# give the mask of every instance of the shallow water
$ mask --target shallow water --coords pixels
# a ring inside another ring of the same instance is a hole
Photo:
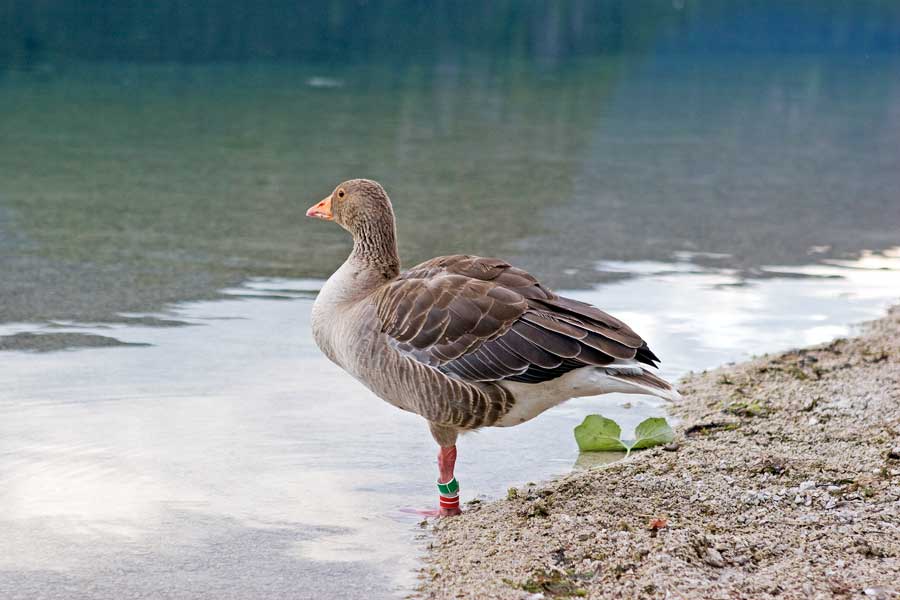
[[[73,326],[50,329],[101,334],[150,346],[45,353],[8,353],[0,369],[0,533],[0,597],[39,597],[77,588],[85,598],[126,597],[140,593],[174,597],[391,597],[413,586],[416,560],[424,545],[417,518],[402,509],[434,506],[435,448],[424,422],[377,399],[321,356],[309,336],[309,312],[319,280],[255,279],[224,292],[235,299],[182,304],[161,316],[191,323],[189,327]],[[792,277],[748,281],[729,269],[702,268],[686,261],[597,264],[597,269],[637,274],[629,279],[568,295],[600,305],[632,324],[663,359],[662,374],[671,378],[759,353],[825,341],[850,332],[853,323],[878,316],[900,288],[900,249],[847,263],[767,270]],[[490,429],[461,438],[458,470],[464,500],[499,497],[509,487],[567,472],[579,459],[571,429],[586,415],[597,411],[619,421],[627,432],[646,416],[664,414],[664,407],[641,395],[576,399],[524,425],[509,429]],[[36,329],[32,324],[8,324],[2,334]]]
[[[458,251],[501,257],[531,271],[546,284],[618,314],[649,339],[668,377],[765,352],[826,340],[879,313],[900,290],[896,248],[900,235],[900,66],[896,2],[814,4],[685,2],[510,3],[436,2],[436,12],[420,12],[409,2],[281,3],[255,14],[239,2],[194,3],[121,1],[115,10],[13,1],[0,11],[0,161],[0,597],[389,598],[409,588],[421,545],[416,519],[399,509],[434,505],[435,448],[421,420],[383,404],[325,360],[310,340],[308,314],[314,292],[349,252],[349,240],[339,228],[303,218],[305,209],[346,178],[364,176],[383,181],[395,203],[404,264]],[[664,408],[639,396],[574,400],[521,427],[466,436],[459,445],[463,498],[501,496],[508,486],[565,473],[578,461],[571,430],[586,413],[601,411],[629,428]]]

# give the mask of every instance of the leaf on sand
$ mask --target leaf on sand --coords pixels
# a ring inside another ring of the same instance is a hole
[[[595,414],[587,416],[581,424],[575,428],[574,433],[577,444],[581,452],[614,451],[628,450],[620,441],[621,429],[615,421]]]
[[[664,418],[658,417],[646,419],[637,426],[635,430],[636,440],[621,440],[621,427],[613,420],[597,415],[588,415],[580,425],[575,428],[574,433],[577,444],[582,452],[624,451],[628,454],[634,449],[642,449],[669,443],[674,440],[674,432]]]
[[[664,418],[657,417],[655,418],[649,418],[640,423],[635,430],[636,440],[630,449],[642,449],[654,446],[667,444],[673,441],[675,436],[673,430]]]

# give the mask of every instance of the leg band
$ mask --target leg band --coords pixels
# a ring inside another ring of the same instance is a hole
[[[437,486],[442,496],[446,496],[448,497],[457,495],[459,490],[459,484],[455,477],[448,482],[442,483],[438,480]]]
[[[459,509],[459,500],[458,496],[448,497],[441,495],[439,499],[440,508],[445,509]]]

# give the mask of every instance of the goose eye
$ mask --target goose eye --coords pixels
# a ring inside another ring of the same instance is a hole
[[[339,198],[343,198],[345,195],[345,194],[344,190],[339,190],[338,192],[338,196]]]

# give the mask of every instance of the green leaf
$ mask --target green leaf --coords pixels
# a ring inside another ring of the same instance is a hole
[[[628,455],[632,450],[643,449],[669,443],[674,440],[674,433],[666,419],[659,417],[649,418],[640,423],[635,430],[636,440],[621,440],[621,427],[613,420],[597,415],[588,415],[580,425],[575,428],[574,433],[577,444],[582,452],[625,451]]]
[[[595,414],[587,416],[581,424],[574,429],[575,438],[581,452],[602,451],[616,451],[627,450],[626,446],[620,441],[621,429],[613,420]]]
[[[636,427],[635,432],[637,439],[631,447],[631,449],[643,449],[658,445],[668,444],[674,440],[674,432],[664,417],[647,418]]]

